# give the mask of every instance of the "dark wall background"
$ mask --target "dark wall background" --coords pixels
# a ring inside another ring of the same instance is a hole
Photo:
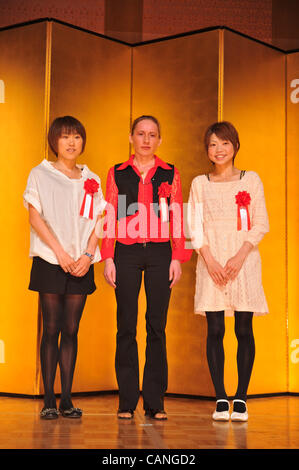
[[[49,0],[41,2],[37,0],[0,0],[0,27],[46,17],[54,18],[103,34],[132,43],[148,40],[213,26],[226,26],[263,41],[288,50],[299,48],[299,0],[293,0],[124,0],[70,0]]]

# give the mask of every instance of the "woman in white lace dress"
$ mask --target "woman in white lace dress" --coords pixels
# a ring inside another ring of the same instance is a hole
[[[214,166],[212,173],[197,176],[192,182],[189,198],[189,228],[194,249],[199,253],[196,272],[195,312],[206,316],[208,325],[207,348],[207,359],[216,394],[216,409],[212,416],[216,420],[229,420],[229,404],[224,385],[224,357],[223,340],[225,329],[224,315],[235,315],[235,331],[238,342],[237,362],[238,368],[238,387],[233,404],[232,420],[246,421],[248,417],[246,402],[248,389],[255,353],[255,345],[252,324],[253,315],[259,315],[269,313],[262,284],[260,255],[258,249],[258,244],[269,229],[268,219],[264,196],[263,186],[258,174],[252,171],[241,171],[234,166],[234,161],[240,146],[238,133],[231,123],[223,121],[212,125],[207,129],[205,136],[205,144],[208,156]]]

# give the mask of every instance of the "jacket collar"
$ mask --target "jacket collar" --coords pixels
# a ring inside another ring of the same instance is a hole
[[[167,170],[171,170],[171,167],[165,162],[155,155],[155,167],[156,169],[159,165],[162,168]],[[120,165],[117,169],[117,170],[121,170],[125,169],[129,166],[133,166],[134,154],[133,154],[128,160]]]

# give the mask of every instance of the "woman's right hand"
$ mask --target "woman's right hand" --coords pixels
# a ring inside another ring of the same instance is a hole
[[[206,262],[207,269],[211,277],[216,284],[222,286],[226,285],[227,281],[228,281],[226,273],[224,268],[214,259],[215,260],[210,260],[207,264]]]
[[[216,261],[214,257],[212,255],[208,246],[205,246],[200,249],[200,252],[206,264],[209,274],[215,283],[216,284],[222,286],[226,285],[227,281],[228,281],[228,277],[224,268],[220,263]]]
[[[115,285],[116,279],[116,269],[113,258],[107,258],[105,261],[104,276],[107,283],[113,287],[116,288],[116,283]]]
[[[77,262],[66,252],[61,248],[55,252],[59,264],[66,274],[67,272],[72,273],[75,269],[77,265]]]

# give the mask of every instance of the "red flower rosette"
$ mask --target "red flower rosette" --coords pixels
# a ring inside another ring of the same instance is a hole
[[[163,222],[167,222],[168,220],[168,205],[166,201],[166,198],[170,197],[171,193],[172,187],[168,182],[162,182],[158,189],[159,201],[161,216]]]
[[[165,198],[169,197],[171,194],[172,186],[167,182],[162,182],[158,189],[158,194],[160,198],[164,197]]]
[[[239,193],[235,196],[237,207],[238,205],[238,216],[237,229],[240,230],[242,229],[241,210],[241,209],[245,209],[246,210],[247,222],[247,229],[250,230],[250,218],[249,214],[248,207],[251,201],[251,197],[249,193],[245,191],[239,191]]]
[[[99,185],[99,183],[93,178],[89,178],[91,179],[87,179],[84,183],[84,187],[85,191],[89,194],[93,194],[98,191]]]
[[[93,219],[93,199],[94,193],[98,192],[99,184],[94,178],[90,178],[90,179],[85,180],[84,185],[85,194],[84,197],[80,211],[80,216],[82,216],[88,218]]]

